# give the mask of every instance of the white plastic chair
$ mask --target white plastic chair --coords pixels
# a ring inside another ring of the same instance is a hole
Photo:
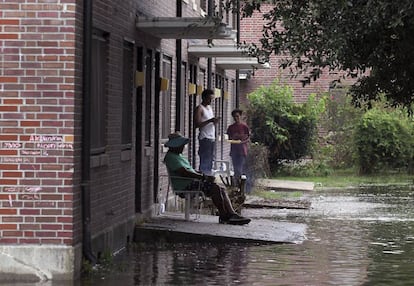
[[[234,173],[231,169],[231,166],[230,161],[224,160],[214,160],[213,165],[213,172],[214,176],[219,175],[224,175],[229,178],[234,175]]]
[[[197,208],[197,214],[199,218],[200,212],[200,197],[204,199],[204,194],[201,189],[201,180],[199,180],[192,178],[176,176],[170,176],[169,174],[169,186],[171,186],[171,188],[174,194],[179,196],[182,197],[180,195],[184,196],[185,204],[184,208],[185,220],[190,220],[190,214],[194,207],[193,202]],[[199,181],[198,187],[197,188],[192,190],[180,189],[175,189],[172,183],[172,180],[179,180],[188,181],[188,184],[190,184],[194,181]]]

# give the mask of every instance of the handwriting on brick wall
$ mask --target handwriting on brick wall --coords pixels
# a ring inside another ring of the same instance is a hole
[[[29,136],[24,136],[25,140],[18,141],[8,140],[0,141],[0,162],[2,166],[0,173],[3,180],[0,188],[0,192],[7,193],[9,206],[13,206],[13,200],[40,200],[39,192],[42,192],[42,178],[36,174],[44,169],[42,163],[38,163],[37,158],[52,156],[63,156],[63,154],[56,151],[70,151],[74,150],[73,143],[73,136],[69,135],[41,135],[33,134]],[[52,154],[52,150],[55,150]]]
[[[41,187],[3,187],[3,192],[8,193],[15,193],[20,194],[19,196],[21,200],[38,200],[41,198],[40,197],[37,193],[43,190],[42,189]],[[9,202],[12,207],[12,200],[10,195],[9,197]]]

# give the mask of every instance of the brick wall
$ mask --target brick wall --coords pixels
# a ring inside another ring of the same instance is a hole
[[[80,188],[81,172],[82,70],[83,0],[35,1],[31,0],[7,1],[0,2],[0,202],[0,243],[21,244],[49,244],[76,245],[82,241],[82,232]],[[136,47],[141,47],[170,56],[173,60],[171,121],[171,131],[175,130],[175,73],[177,65],[175,54],[175,40],[161,40],[138,31],[135,26],[135,18],[137,14],[145,16],[175,16],[176,1],[124,1],[98,0],[93,2],[93,26],[108,33],[108,68],[106,101],[108,110],[107,117],[107,144],[105,154],[91,157],[91,231],[94,238],[106,234],[135,217],[135,184],[139,184],[142,212],[147,214],[152,208],[154,201],[153,185],[155,184],[153,155],[160,150],[160,146],[144,147],[144,138],[134,139],[132,149],[128,151],[122,150],[121,140],[122,90],[122,49],[125,38],[134,41]],[[137,99],[134,93],[133,103],[136,114],[133,128],[151,118],[153,122],[155,106],[151,107],[150,114],[143,114],[141,110],[136,110]],[[199,16],[200,11],[196,1],[183,1],[183,16]],[[206,59],[189,59],[185,49],[188,41],[183,40],[183,61],[206,69]],[[135,152],[140,152],[143,159],[140,178],[135,178]],[[231,81],[234,77],[234,71],[219,71]],[[228,145],[220,150],[219,158],[228,154]],[[192,120],[192,113],[185,116],[184,126],[188,127],[188,121]],[[112,236],[106,241],[113,246],[119,246]],[[229,100],[227,114],[234,106],[234,101]],[[223,129],[233,121],[229,115]],[[153,143],[154,130],[160,126],[154,126],[151,134]],[[98,244],[97,249],[102,250],[106,246]],[[197,84],[204,84],[202,79]],[[163,159],[162,152],[158,158]]]
[[[49,245],[54,249],[58,244],[68,261],[72,261],[72,255],[76,256],[75,269],[80,267],[80,246],[82,239],[81,177],[82,107],[83,0],[2,0],[0,4],[0,244],[11,248],[24,244],[34,250]],[[155,92],[151,95],[153,104],[147,114],[138,109],[136,90],[133,95],[133,112],[132,149],[126,151],[121,144],[123,48],[124,40],[133,41],[135,47],[167,55],[172,58],[172,106],[171,131],[175,130],[175,84],[177,64],[175,53],[175,40],[162,40],[137,31],[135,24],[135,15],[175,17],[176,1],[132,0],[117,1],[109,0],[95,0],[93,4],[93,27],[108,33],[108,49],[105,100],[107,109],[105,154],[90,157],[91,167],[90,189],[91,195],[91,221],[92,247],[95,254],[124,246],[128,236],[132,234],[136,214],[135,198],[139,197],[141,213],[145,216],[150,215],[154,202],[154,187],[158,180],[156,167],[163,168],[162,162],[154,162],[155,154],[164,159],[158,143],[145,148],[144,138],[134,134],[138,123],[144,125],[147,120],[154,122],[156,108],[154,104]],[[196,0],[183,1],[183,16],[198,16],[200,11]],[[187,41],[183,40],[183,61],[206,69],[206,59],[189,59],[186,51]],[[231,81],[234,77],[234,71],[220,71]],[[155,131],[159,126],[152,125],[151,142],[155,142]],[[189,112],[185,117],[185,127],[193,117]],[[135,159],[138,153],[143,161],[136,164]],[[136,165],[141,166],[140,173],[136,178]],[[229,113],[235,103],[229,100]],[[37,259],[49,254],[43,252]],[[162,114],[166,107],[162,107],[159,114]]]
[[[320,93],[329,91],[330,82],[337,77],[337,73],[329,73],[329,71],[325,70],[319,79],[304,87],[300,81],[303,77],[303,74],[293,79],[291,74],[288,69],[282,70],[279,66],[283,57],[272,55],[270,59],[271,68],[256,70],[251,78],[247,80],[241,80],[241,94],[245,95],[253,91],[261,85],[268,86],[277,78],[283,83],[292,86],[294,89],[294,97],[296,102],[305,102],[310,93]],[[265,22],[262,18],[262,13],[255,12],[251,18],[245,18],[241,20],[241,42],[245,41],[248,43],[256,43],[260,48],[260,44],[259,40],[262,34],[262,27]],[[270,9],[271,5],[262,5],[261,10],[264,13]],[[346,84],[353,81],[345,81]],[[246,99],[242,97],[244,104]]]
[[[76,137],[74,116],[75,86],[74,78],[75,72],[75,3],[70,1],[55,1],[51,3],[28,1],[6,1],[0,2],[0,184],[0,243],[21,244],[63,244],[72,245],[74,241],[73,228],[74,198],[78,196],[73,184],[76,180],[75,173],[74,157],[79,151],[79,142]]]

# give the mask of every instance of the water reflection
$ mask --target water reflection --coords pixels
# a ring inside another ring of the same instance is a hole
[[[299,245],[261,245],[196,243],[155,245],[141,245],[133,247],[119,257],[123,270],[81,281],[82,285],[215,285],[377,285],[411,285],[414,280],[413,264],[414,222],[414,213],[412,209],[413,198],[411,190],[402,188],[390,190],[381,188],[346,191],[316,192],[310,197],[313,207],[310,211],[274,210],[249,210],[247,214],[253,217],[264,217],[280,221],[299,222],[308,224],[307,240]]]
[[[150,248],[142,248],[131,253],[135,256],[135,273],[134,277],[135,285],[230,285],[235,281],[239,281],[242,279],[244,270],[247,266],[248,261],[247,256],[248,251],[248,246],[222,244],[214,245],[206,243],[200,243],[196,244],[185,244],[165,245],[156,249]]]

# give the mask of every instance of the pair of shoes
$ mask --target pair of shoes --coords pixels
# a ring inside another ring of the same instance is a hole
[[[237,214],[232,214],[229,219],[228,222],[229,224],[238,225],[242,225],[250,223],[251,219],[249,218],[244,217]]]
[[[219,223],[224,224],[238,225],[242,225],[250,223],[251,219],[240,216],[237,214],[233,214],[229,216],[219,216]]]
[[[219,223],[222,224],[227,224],[229,220],[229,216],[227,216],[219,215]]]

